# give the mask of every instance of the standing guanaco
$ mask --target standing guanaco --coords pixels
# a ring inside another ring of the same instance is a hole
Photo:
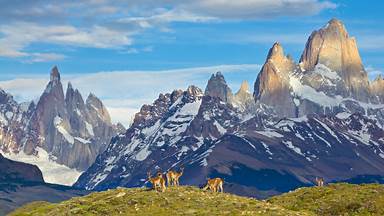
[[[208,179],[206,186],[202,189],[204,190],[207,190],[209,188],[211,191],[215,192],[219,192],[220,189],[220,192],[224,192],[223,189],[223,180],[220,178],[214,178],[212,179]]]
[[[150,172],[147,173],[148,177],[148,181],[152,183],[153,189],[157,190],[159,189],[163,192],[165,192],[166,188],[165,181],[161,172],[158,172],[157,177],[151,177]]]
[[[324,185],[324,179],[323,178],[319,178],[317,176],[315,180],[318,187],[323,187]]]
[[[173,170],[168,171],[166,175],[168,184],[168,186],[173,186],[171,185],[178,186],[179,186],[179,179],[183,174],[184,168],[182,167],[180,172],[172,171]]]

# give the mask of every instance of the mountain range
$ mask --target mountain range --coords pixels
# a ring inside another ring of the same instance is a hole
[[[86,170],[94,161],[97,155],[104,151],[112,137],[125,130],[121,124],[113,125],[107,109],[100,100],[92,92],[84,102],[80,92],[69,82],[65,94],[63,88],[59,71],[55,66],[51,71],[50,76],[50,80],[37,103],[33,102],[20,104],[15,101],[11,95],[0,89],[0,149],[4,156],[15,160],[35,163],[39,166],[43,173],[44,178],[54,181],[55,183],[72,184],[77,178],[81,171]],[[59,173],[64,169],[68,173]]]
[[[208,177],[224,177],[226,191],[242,195],[258,197],[266,197],[288,191],[304,185],[313,185],[315,177],[324,177],[327,182],[345,181],[362,182],[384,182],[384,99],[383,95],[384,83],[382,76],[370,82],[358,51],[356,40],[349,36],[342,22],[333,18],[322,28],[313,32],[306,43],[305,48],[298,63],[284,53],[281,43],[275,43],[269,51],[265,62],[255,81],[253,92],[249,89],[248,82],[244,82],[239,90],[234,94],[227,84],[223,75],[219,71],[210,78],[204,91],[195,86],[190,86],[185,90],[177,90],[161,95],[150,105],[143,105],[135,117],[132,125],[125,132],[113,137],[110,143],[89,168],[80,177],[75,186],[87,189],[103,190],[119,186],[138,187],[145,185],[147,172],[165,171],[171,169],[177,170],[184,166],[184,174],[181,178],[181,184],[202,185]]]

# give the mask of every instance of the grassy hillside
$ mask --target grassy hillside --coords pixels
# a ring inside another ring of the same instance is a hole
[[[384,185],[374,184],[353,185],[344,183],[340,183],[338,184],[331,184],[328,186],[320,188],[319,187],[301,188],[289,193],[270,198],[269,202],[286,208],[292,210],[306,210],[314,213],[318,215],[380,215],[380,216],[384,215]]]
[[[10,215],[52,215],[56,216],[63,215],[288,215],[322,215],[384,215],[384,185],[375,184],[355,185],[341,183],[339,184],[332,184],[321,188],[317,187],[301,188],[289,193],[273,197],[266,201],[262,201],[233,195],[207,192],[194,187],[187,187],[171,188],[164,193],[159,193],[152,190],[141,188],[130,189],[122,188],[101,192],[93,193],[87,196],[74,198],[57,204],[53,204],[45,202],[35,202],[22,207]]]
[[[62,215],[155,215],[282,215],[286,216],[293,215],[311,215],[301,212],[287,210],[267,202],[228,194],[222,194],[203,191],[194,187],[180,187],[178,188],[170,188],[166,193],[160,193],[146,189],[128,189],[122,188],[101,192],[93,193],[87,196],[74,198],[57,204],[52,204],[45,202],[35,202],[22,207],[15,211],[10,215],[53,215],[57,216]]]

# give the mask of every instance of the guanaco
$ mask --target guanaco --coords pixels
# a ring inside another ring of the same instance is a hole
[[[163,192],[165,192],[166,189],[165,180],[163,177],[162,173],[160,172],[157,173],[157,177],[151,177],[150,172],[147,173],[148,177],[148,181],[151,182],[152,185],[154,190],[159,190],[159,189]]]
[[[212,179],[208,179],[207,182],[206,186],[202,189],[205,190],[209,189],[208,188],[212,191],[215,192],[219,192],[220,189],[220,192],[224,192],[223,189],[223,180],[220,178],[214,178]]]
[[[183,174],[184,169],[183,166],[180,170],[180,172],[172,171],[173,170],[168,171],[166,175],[168,184],[168,186],[179,186],[179,179]]]
[[[323,178],[319,178],[317,176],[315,180],[318,187],[323,187],[324,185],[324,179]]]

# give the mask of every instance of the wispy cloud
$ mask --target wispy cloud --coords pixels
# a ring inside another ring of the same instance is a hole
[[[33,62],[37,62],[41,61],[62,59],[64,56],[60,54],[48,53],[28,53],[24,50],[29,44],[42,42],[53,44],[76,46],[77,47],[115,48],[125,45],[130,45],[132,42],[128,32],[123,33],[99,26],[94,26],[89,29],[81,29],[66,25],[59,26],[55,25],[43,26],[32,23],[18,22],[19,23],[8,24],[0,26],[0,31],[3,35],[0,39],[0,56],[11,57],[29,57],[26,61]]]
[[[358,45],[360,49],[371,51],[384,51],[384,35],[378,35],[372,32],[371,33],[358,35],[357,40]]]
[[[85,74],[73,75],[68,75],[64,72],[61,73],[63,78],[64,86],[70,80],[74,87],[78,88],[83,94],[83,96],[87,96],[90,91],[102,99],[110,110],[112,118],[115,122],[119,121],[128,125],[134,113],[145,103],[150,104],[161,93],[165,93],[170,92],[176,89],[185,89],[192,84],[204,89],[207,81],[212,73],[219,71],[223,72],[226,76],[232,78],[227,80],[231,87],[237,90],[239,83],[244,79],[253,78],[247,81],[253,82],[257,75],[261,66],[256,64],[247,64],[245,65],[223,65],[204,67],[178,69],[157,71],[123,71],[101,72],[84,75]],[[36,100],[39,97],[48,81],[48,76],[26,79],[16,79],[8,81],[0,81],[0,87],[5,89],[15,96],[18,101]]]
[[[168,24],[176,22],[196,23],[241,20],[253,20],[288,16],[293,17],[314,15],[324,10],[334,9],[338,6],[330,1],[310,0],[248,0],[244,1],[222,0],[142,0],[120,1],[91,0],[77,1],[53,1],[44,0],[34,1],[6,0],[0,2],[0,57],[18,58],[25,62],[36,62],[58,60],[64,57],[61,53],[45,53],[40,50],[33,50],[27,49],[34,44],[51,44],[76,47],[88,47],[104,49],[119,48],[125,49],[134,43],[134,37],[140,37],[140,33],[149,29],[157,29],[163,32],[173,32]],[[135,48],[132,48],[133,53]]]
[[[53,53],[33,53],[29,54],[31,58],[27,60],[26,59],[26,63],[42,62],[46,62],[55,61],[61,60],[66,58],[66,56],[61,54]]]
[[[275,42],[279,42],[283,44],[303,45],[308,38],[308,33],[295,33],[271,32],[267,33],[265,32],[262,32],[258,33],[246,33],[230,35],[227,36],[220,39],[222,40],[233,43],[246,43],[244,44],[250,43],[271,45]]]

